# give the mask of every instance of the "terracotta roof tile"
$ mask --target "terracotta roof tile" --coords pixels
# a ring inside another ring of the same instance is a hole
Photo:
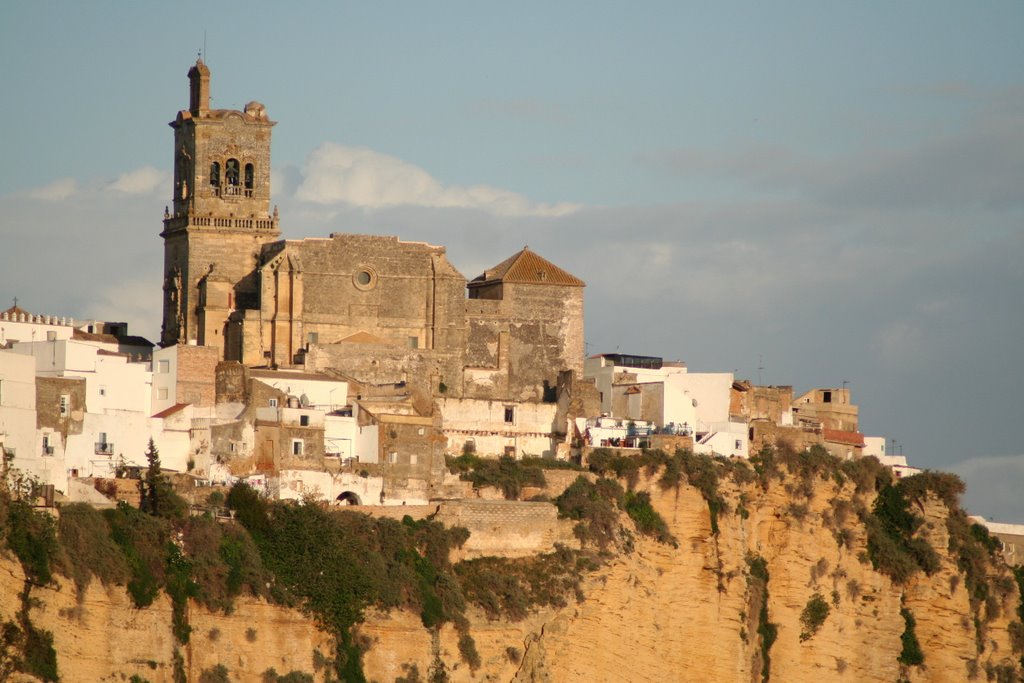
[[[153,415],[154,418],[165,418],[178,412],[191,405],[187,403],[179,403],[181,404],[176,404],[168,408]]]
[[[570,286],[586,286],[584,282],[530,250],[525,246],[521,251],[492,268],[487,270],[468,284],[472,287],[497,282],[524,284],[540,284]]]
[[[14,315],[19,315],[23,314],[26,316],[31,316],[34,315],[25,310],[15,304],[2,313],[7,313],[9,318]]]
[[[823,439],[828,442],[840,443],[857,446],[864,446],[864,435],[859,432],[854,432],[839,430],[827,429],[823,429],[822,432]]]

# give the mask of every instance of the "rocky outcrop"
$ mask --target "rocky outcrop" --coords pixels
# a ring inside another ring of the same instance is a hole
[[[717,515],[718,534],[713,534],[709,506],[698,490],[685,483],[663,490],[655,481],[640,479],[636,488],[647,491],[678,543],[676,548],[634,533],[632,552],[617,553],[583,582],[584,600],[560,609],[538,610],[522,621],[491,620],[472,608],[467,614],[480,665],[474,671],[460,658],[459,633],[450,625],[433,632],[423,628],[418,615],[400,611],[370,613],[357,631],[367,680],[388,683],[417,670],[422,681],[441,666],[450,681],[568,682],[573,681],[762,681],[767,657],[770,681],[842,681],[875,683],[1020,679],[1020,652],[1014,649],[1009,632],[1020,597],[1006,567],[994,562],[988,569],[988,598],[971,601],[962,571],[948,550],[947,507],[934,496],[919,502],[915,512],[925,519],[919,532],[938,553],[938,565],[930,575],[919,572],[901,586],[875,570],[867,559],[867,532],[854,511],[870,509],[874,493],[857,493],[852,482],[818,477],[803,485],[785,480],[735,482],[724,477],[719,489],[730,511]],[[135,610],[123,588],[92,584],[80,598],[70,583],[59,579],[54,586],[33,589],[32,623],[53,633],[62,681],[122,681],[135,674],[154,683],[171,682],[175,650],[169,602],[162,596],[150,609]],[[261,683],[264,670],[313,672],[320,664],[313,651],[330,655],[334,639],[300,613],[253,600],[237,600],[232,614],[215,613],[190,605],[191,643],[179,649],[190,682],[219,663],[226,667],[232,681]],[[15,560],[0,560],[0,619],[11,620],[16,613],[24,578]],[[914,632],[924,658],[920,665],[900,664],[907,613],[916,621]],[[806,610],[816,597],[828,605],[826,617],[809,626]],[[758,625],[764,620],[774,625],[777,637],[768,649]],[[767,590],[751,567],[763,560]]]

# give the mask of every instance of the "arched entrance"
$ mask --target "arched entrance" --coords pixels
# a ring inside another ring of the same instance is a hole
[[[361,501],[357,494],[350,491],[345,491],[336,498],[336,503],[342,505],[362,505]]]

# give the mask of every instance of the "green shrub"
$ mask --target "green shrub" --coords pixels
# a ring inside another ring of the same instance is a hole
[[[752,553],[748,553],[745,559],[749,570],[749,582],[758,584],[761,594],[761,599],[758,611],[758,623],[757,632],[761,642],[760,651],[762,663],[761,680],[767,682],[770,678],[770,650],[777,638],[777,625],[769,621],[768,603],[769,593],[768,587],[769,577],[766,560],[762,556]]]
[[[114,542],[121,547],[131,573],[127,587],[136,607],[146,607],[151,604],[164,584],[165,572],[165,556],[167,545],[170,541],[170,526],[166,519],[150,516],[121,502],[116,509],[104,511]]]
[[[800,641],[806,641],[815,635],[828,617],[831,608],[820,593],[815,593],[809,600],[801,614],[800,620],[803,630],[800,635]]]
[[[188,504],[175,492],[173,487],[162,471],[159,453],[151,437],[145,455],[148,465],[145,475],[139,480],[140,508],[143,512],[155,516],[178,520],[182,520],[188,515]]]
[[[583,573],[594,567],[580,552],[560,547],[552,553],[514,559],[486,557],[462,561],[454,568],[462,586],[466,601],[477,605],[492,619],[504,618],[513,621],[523,620],[534,607],[563,607],[567,605],[567,597],[573,595],[581,600],[580,583]]]
[[[7,544],[17,557],[25,573],[27,580],[36,585],[44,585],[52,581],[52,572],[58,550],[56,524],[49,514],[35,511],[27,500],[9,500],[7,511]]]
[[[73,580],[80,596],[94,576],[107,585],[124,585],[130,579],[131,573],[123,551],[111,538],[111,532],[103,513],[87,504],[73,503],[62,507],[58,527],[61,550],[59,554],[59,571]]]
[[[165,588],[172,601],[172,632],[180,644],[188,644],[192,629],[187,620],[187,601],[197,595],[197,586],[191,579],[192,563],[182,554],[177,545],[169,541],[166,548],[166,555]]]
[[[901,663],[910,666],[914,666],[921,665],[924,661],[924,656],[915,632],[916,622],[911,612],[905,608],[901,608],[901,614],[905,623],[905,629],[901,637],[902,645],[901,653],[897,659]]]
[[[576,536],[584,543],[592,544],[603,550],[613,543],[618,529],[618,507],[623,503],[624,493],[622,488],[615,480],[603,478],[594,483],[580,475],[555,501],[560,517],[579,521],[575,528]]]
[[[40,630],[34,627],[28,619],[26,614],[22,624],[25,635],[23,671],[36,676],[47,683],[59,681],[57,665],[57,655],[53,645],[53,635],[48,631]]]
[[[542,487],[546,485],[541,459],[533,458],[517,460],[509,456],[502,456],[496,459],[479,457],[472,454],[465,454],[458,457],[447,456],[446,460],[450,471],[458,473],[463,480],[470,481],[475,489],[487,487],[492,487],[502,491],[504,497],[509,500],[518,500],[525,486]]]
[[[678,542],[670,532],[665,521],[651,504],[650,495],[646,492],[639,492],[627,491],[624,497],[624,509],[636,525],[637,529],[640,533],[653,537],[656,541],[678,548]]]
[[[284,675],[279,675],[274,668],[270,668],[263,672],[261,679],[261,683],[315,683],[314,677],[310,674],[297,671],[292,671]]]
[[[964,483],[956,474],[926,470],[913,476],[900,480],[900,486],[907,498],[915,501],[922,502],[928,493],[932,493],[941,500],[951,511],[959,509],[959,500],[965,489]]]
[[[476,648],[475,641],[469,633],[460,635],[458,646],[461,660],[467,664],[472,671],[476,671],[481,665],[481,658]]]
[[[938,556],[925,539],[914,536],[924,520],[911,512],[908,499],[904,492],[904,482],[911,481],[912,477],[894,484],[881,482],[872,513],[863,515],[868,537],[867,551],[869,559],[875,569],[889,576],[897,583],[904,583],[919,569],[930,575],[938,570],[940,562]]]
[[[356,680],[362,675],[359,660],[360,651],[350,636],[350,628],[361,620],[365,609],[372,605],[385,609],[401,607],[419,611],[424,624],[430,627],[461,618],[464,603],[461,588],[448,560],[449,550],[462,544],[468,536],[466,529],[448,529],[433,521],[379,519],[347,510],[329,510],[310,505],[269,504],[243,487],[233,487],[228,496],[229,505],[239,505],[237,518],[246,524],[265,567],[275,576],[271,595],[284,603],[301,605],[339,639],[335,666],[343,680]]]
[[[198,683],[230,683],[229,672],[227,668],[222,664],[218,664],[213,667],[203,670],[200,675]]]

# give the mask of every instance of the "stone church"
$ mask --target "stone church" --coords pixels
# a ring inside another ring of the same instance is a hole
[[[237,360],[250,367],[331,369],[366,385],[414,383],[433,396],[524,401],[554,401],[559,382],[581,374],[583,357],[583,281],[526,248],[469,281],[447,260],[445,247],[384,236],[337,234],[324,238],[281,241],[277,209],[270,210],[270,150],[273,125],[263,104],[250,101],[242,111],[211,109],[209,68],[199,59],[189,72],[190,103],[170,124],[174,131],[174,197],[164,216],[164,306],[161,345],[194,344],[219,348],[224,360]]]

